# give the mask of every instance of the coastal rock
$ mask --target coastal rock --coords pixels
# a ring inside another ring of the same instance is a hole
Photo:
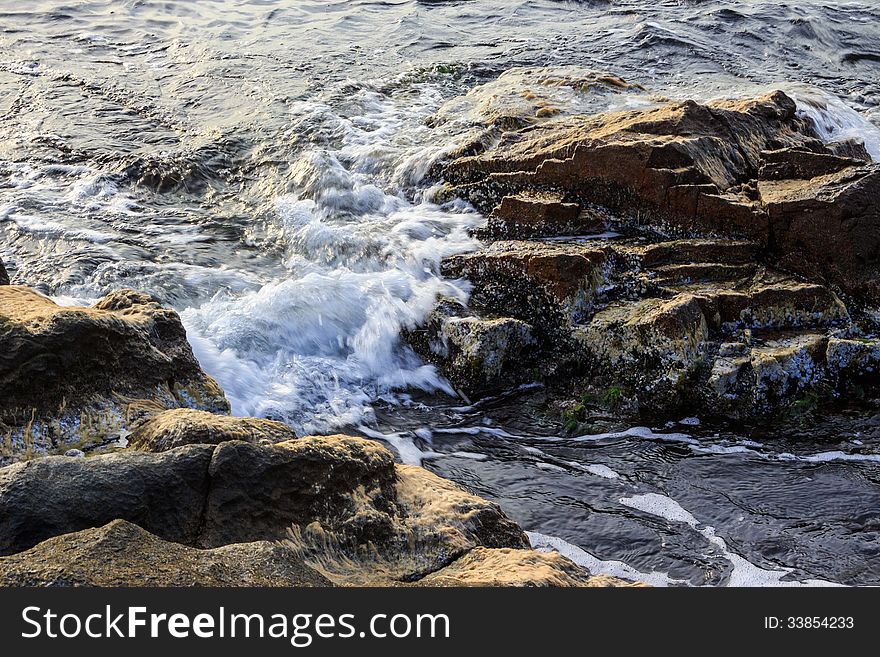
[[[880,381],[860,373],[871,371],[880,315],[873,311],[880,302],[880,208],[871,200],[880,197],[880,165],[873,163],[863,145],[853,142],[824,143],[790,97],[778,91],[758,97],[707,102],[663,102],[644,109],[565,116],[505,124],[483,150],[451,154],[442,170],[446,195],[464,197],[489,217],[479,237],[498,240],[473,253],[445,258],[441,273],[473,283],[469,304],[457,316],[478,318],[459,326],[478,335],[477,321],[511,317],[529,324],[537,344],[529,350],[531,370],[571,395],[571,386],[585,386],[581,398],[625,395],[627,409],[652,413],[701,412],[739,418],[771,415],[807,396],[839,396],[853,385],[861,391],[880,389]],[[492,389],[491,381],[481,380],[482,389]]]
[[[0,285],[10,285],[10,279],[8,274],[3,263],[2,259],[0,259]]]
[[[486,228],[476,232],[478,237],[494,239],[516,239],[552,236],[564,236],[602,232],[606,227],[606,216],[598,211],[583,210],[578,203],[565,202],[563,195],[550,193],[522,193],[503,197],[498,205],[489,216]]]
[[[463,305],[451,299],[443,299],[419,329],[409,331],[404,336],[410,346],[426,360],[437,365],[441,373],[458,389],[468,394],[485,392],[498,388],[500,380],[506,384],[523,378],[533,360],[530,351],[535,342],[530,325],[520,320],[507,317],[481,318],[470,315]]]
[[[645,91],[642,86],[630,83],[615,75],[574,66],[552,67],[516,67],[506,70],[497,79],[471,89],[466,95],[448,100],[432,119],[434,126],[453,121],[466,123],[483,128],[517,129],[555,117],[588,111],[607,103],[607,99],[625,92],[635,94]]]
[[[876,203],[880,195],[880,164],[861,164],[807,179],[760,181],[758,187],[762,203],[768,217],[772,238],[771,245],[781,267],[808,277],[816,278],[837,284],[846,292],[875,304],[880,302],[880,206]]]
[[[603,284],[608,263],[608,253],[602,248],[590,249],[573,245],[525,241],[499,241],[480,251],[444,259],[441,269],[444,276],[465,278],[474,284],[471,303],[491,314],[518,318],[533,326],[539,339],[552,338],[561,327],[588,315],[598,289]]]
[[[24,286],[1,286],[0,291],[0,335],[4,348],[0,364],[0,384],[5,392],[0,404],[0,422],[9,436],[7,450],[13,454],[36,453],[53,448],[86,445],[119,434],[138,418],[167,408],[186,407],[225,413],[230,409],[221,388],[198,366],[178,315],[147,295],[127,289],[109,294],[90,307],[62,306]]]
[[[588,357],[605,368],[619,372],[638,371],[652,378],[660,364],[686,372],[704,352],[709,333],[708,326],[698,298],[692,294],[682,293],[670,299],[651,298],[636,302],[623,302],[611,305],[596,314],[586,326],[577,332],[578,344],[590,353]]]
[[[200,536],[205,500],[209,492],[208,470],[214,448],[207,446],[189,446],[158,454],[132,451],[81,458],[52,456],[14,464],[0,469],[0,556],[25,550],[48,538],[92,527],[99,527],[117,518],[132,522],[166,540],[191,545],[196,545]]]
[[[318,572],[329,562],[309,564],[300,546],[289,540],[273,542],[261,541],[235,544],[209,549],[198,549],[164,540],[129,522],[115,519],[106,525],[51,538],[26,551],[0,558],[0,586],[48,586],[239,587],[248,586],[271,587],[323,587],[354,583],[371,586],[400,586],[410,584],[396,579],[385,570],[364,568],[363,579],[354,582],[351,577],[337,581]],[[631,586],[635,584],[604,576],[592,576],[561,555],[522,549],[475,547],[449,565],[412,582],[416,586],[570,587]]]
[[[873,301],[879,301],[877,282],[880,271],[880,210],[869,199],[877,197],[880,166],[858,158],[865,154],[857,149],[842,149],[820,142],[810,121],[797,115],[795,101],[779,91],[755,98],[717,101],[702,104],[691,101],[664,104],[647,109],[572,117],[505,131],[495,146],[480,153],[451,158],[441,173],[450,186],[448,194],[464,197],[489,216],[510,217],[516,203],[509,200],[550,194],[566,204],[565,218],[600,208],[611,225],[631,230],[724,235],[758,242],[768,262]]]
[[[625,391],[628,407],[653,414],[676,412],[684,407],[709,414],[719,412],[735,418],[772,414],[816,388],[844,391],[871,356],[844,358],[853,351],[840,350],[833,367],[826,363],[826,345],[833,336],[860,335],[872,321],[863,319],[858,327],[841,298],[825,285],[805,281],[760,262],[761,247],[754,241],[702,238],[651,241],[645,238],[601,237],[566,243],[531,241],[500,241],[474,253],[444,259],[442,271],[468,279],[473,285],[470,307],[456,306],[454,316],[472,318],[457,322],[460,342],[479,339],[478,322],[490,322],[500,314],[535,327],[536,342],[521,361],[531,375],[573,372],[587,376],[589,394],[603,396],[610,389]],[[452,380],[462,380],[466,367],[451,367],[440,370]],[[514,376],[495,377],[496,388],[515,384]],[[492,389],[492,380],[484,376],[473,394]]]
[[[298,549],[326,562],[334,544],[346,554],[361,552],[364,559],[381,560],[392,577],[405,581],[434,571],[477,546],[527,548],[525,533],[493,505],[418,467],[395,465],[391,452],[372,441],[344,436],[302,438],[268,446],[235,441],[214,445],[189,445],[158,453],[128,451],[85,458],[49,457],[0,468],[0,555],[19,553],[51,538],[125,519],[164,540],[199,548],[285,539],[295,530],[302,539]]]
[[[252,443],[275,443],[296,438],[294,431],[288,426],[280,422],[260,418],[234,417],[205,412],[192,409],[171,409],[146,418],[133,426],[128,437],[129,447],[143,451],[160,452],[190,444],[209,444],[214,445],[229,441],[242,441]]]
[[[0,558],[0,586],[15,586],[182,587],[196,586],[215,587],[272,586],[333,586],[330,581],[303,563],[296,550],[284,544],[264,541],[238,544],[203,550],[164,540],[134,524],[121,520],[115,520],[103,526],[51,538],[24,552]]]
[[[591,576],[568,559],[554,552],[544,553],[531,550],[503,549],[491,549],[479,547],[472,550],[445,568],[429,575],[419,581],[419,586],[445,587],[455,586],[524,587],[605,587],[638,586],[609,576]]]

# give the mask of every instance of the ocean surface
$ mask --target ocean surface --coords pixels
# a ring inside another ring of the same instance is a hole
[[[467,298],[467,285],[438,276],[440,258],[480,246],[468,233],[485,219],[464,203],[433,204],[427,173],[471,128],[465,115],[437,125],[431,118],[446,102],[514,67],[574,65],[613,73],[669,99],[739,96],[780,87],[793,95],[824,136],[862,138],[876,160],[880,157],[880,4],[873,2],[750,2],[742,0],[472,1],[261,0],[18,2],[0,0],[0,255],[15,282],[30,285],[64,303],[84,303],[123,286],[148,291],[180,311],[200,364],[223,385],[236,413],[281,418],[301,433],[356,432],[385,442],[401,455],[496,501],[528,531],[535,547],[559,550],[590,569],[662,585],[739,585],[880,584],[880,414],[827,423],[801,435],[766,435],[705,427],[698,418],[573,438],[551,417],[535,422],[543,391],[534,385],[473,405],[455,397],[448,385],[399,341],[399,332],[424,318],[438,293]],[[577,111],[603,111],[628,100],[617,95]]]

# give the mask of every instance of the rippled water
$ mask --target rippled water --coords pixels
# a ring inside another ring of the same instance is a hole
[[[658,583],[729,584],[822,580],[852,584],[878,583],[878,417],[814,431],[806,439],[718,434],[694,423],[581,440],[560,439],[555,417],[542,419],[540,389],[465,409],[437,375],[398,343],[398,332],[423,318],[438,292],[466,298],[468,290],[436,274],[442,256],[478,247],[467,231],[484,220],[464,204],[432,205],[426,171],[468,130],[466,116],[441,124],[426,121],[448,100],[514,66],[575,65],[610,71],[671,98],[737,95],[777,86],[791,92],[828,135],[856,134],[880,157],[880,8],[872,3],[700,1],[661,2],[463,1],[213,2],[97,1],[16,3],[0,0],[0,254],[15,282],[33,285],[64,302],[87,301],[122,285],[148,290],[180,310],[200,362],[225,387],[236,413],[275,416],[308,433],[356,427],[393,445],[401,454],[500,502],[541,544],[561,549],[594,568],[629,572]]]

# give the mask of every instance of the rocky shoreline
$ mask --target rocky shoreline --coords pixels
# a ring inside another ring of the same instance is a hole
[[[824,143],[785,93],[707,103],[654,101],[645,109],[567,116],[552,104],[559,87],[608,95],[642,90],[611,75],[517,69],[453,102],[435,117],[438,124],[467,109],[474,117],[473,137],[432,170],[443,183],[436,200],[466,199],[488,217],[484,249],[444,259],[442,275],[465,280],[472,290],[468,305],[444,297],[422,325],[405,332],[405,341],[469,399],[527,383],[542,382],[574,432],[600,407],[622,422],[647,415],[669,419],[684,413],[729,422],[786,418],[819,404],[833,407],[853,398],[876,399],[880,378],[880,167],[857,142]],[[535,586],[616,586],[628,583],[589,574],[559,554],[531,551],[526,535],[500,508],[419,467],[397,464],[392,453],[373,441],[347,436],[296,436],[291,428],[273,420],[231,417],[224,391],[198,366],[178,315],[149,296],[129,289],[111,293],[90,307],[63,306],[11,280],[0,262],[0,363],[2,451],[0,460],[0,580],[2,585]]]
[[[560,555],[532,551],[524,532],[494,505],[419,467],[396,464],[392,453],[374,441],[347,436],[298,437],[287,425],[267,419],[232,417],[222,389],[197,366],[178,315],[145,295],[126,290],[109,295],[91,307],[62,307],[24,286],[0,287],[0,321],[5,349],[2,363],[5,466],[0,468],[0,584],[7,586],[190,586],[616,586],[628,583],[590,574]]]
[[[796,414],[820,404],[832,407],[853,399],[877,399],[880,362],[880,168],[858,142],[822,143],[810,122],[797,114],[795,101],[779,91],[755,98],[717,101],[710,104],[659,102],[648,108],[583,116],[555,116],[547,108],[556,84],[546,70],[530,73],[533,85],[508,96],[491,87],[469,93],[478,126],[473,141],[437,169],[446,183],[438,198],[464,197],[490,218],[481,236],[490,243],[480,251],[444,259],[441,270],[446,277],[466,279],[473,285],[469,305],[444,299],[422,327],[408,334],[410,345],[472,399],[519,383],[542,382],[559,401],[573,430],[593,407],[611,407],[619,418],[672,418],[681,413],[726,421],[758,421]]]

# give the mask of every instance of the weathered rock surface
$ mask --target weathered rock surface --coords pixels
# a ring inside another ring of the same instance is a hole
[[[285,423],[259,418],[234,417],[210,413],[192,409],[171,409],[146,418],[133,425],[131,432],[128,437],[130,447],[141,451],[160,452],[190,444],[208,444],[215,445],[229,441],[242,441],[255,444],[266,443],[276,443],[296,438],[294,431]]]
[[[117,519],[103,526],[51,538],[24,552],[0,558],[0,586],[136,586],[157,587],[220,586],[298,587],[347,585],[396,586],[406,585],[386,571],[370,569],[366,563],[360,578],[321,575],[321,564],[307,564],[307,555],[293,541],[239,543],[210,549],[199,549],[163,540],[132,523]],[[449,565],[413,583],[419,586],[546,586],[565,587],[634,586],[630,583],[603,576],[591,576],[561,555],[520,549],[476,547]]]
[[[480,318],[474,316],[456,300],[444,299],[419,329],[411,331],[405,336],[408,342],[422,357],[438,366],[441,372],[456,388],[469,394],[497,389],[499,381],[514,382],[526,376],[530,365],[534,361],[530,353],[536,342],[529,324],[521,320],[508,317]]]
[[[841,157],[833,146],[821,143],[808,120],[798,117],[794,101],[780,91],[757,98],[719,101],[703,105],[692,101],[662,105],[649,109],[564,118],[504,132],[496,146],[482,152],[452,159],[442,172],[451,187],[447,194],[465,197],[487,214],[510,217],[514,212],[509,199],[553,194],[567,209],[556,213],[564,232],[575,214],[599,207],[614,215],[617,224],[631,228],[721,235],[751,239],[760,245],[769,263],[841,288],[846,293],[879,301],[877,282],[880,271],[880,208],[869,200],[878,196],[880,165],[860,159],[858,148]],[[531,213],[547,224],[552,213]],[[510,236],[516,236],[522,222],[513,222]],[[503,232],[489,220],[493,238]]]
[[[20,552],[54,536],[100,526],[116,519],[128,520],[169,541],[191,545],[199,544],[204,509],[210,487],[207,475],[214,449],[209,446],[189,446],[158,454],[131,451],[84,458],[52,456],[14,464],[0,470],[0,555]]]
[[[0,285],[9,285],[10,279],[8,274],[3,263],[2,259],[0,259]]]
[[[445,568],[429,575],[419,581],[419,585],[436,587],[449,586],[530,587],[604,587],[641,586],[607,576],[590,576],[566,558],[556,553],[542,553],[531,550],[501,549],[489,549],[480,547],[472,550]]]
[[[161,539],[136,525],[122,520],[115,520],[103,526],[51,538],[24,552],[0,558],[0,586],[69,586],[130,587],[171,586],[175,587],[204,586],[238,587],[243,586],[333,586],[331,582],[304,563],[296,550],[286,544],[263,541],[230,545],[208,550],[201,550]]]
[[[604,283],[609,254],[602,248],[590,249],[577,246],[526,241],[498,241],[481,251],[444,259],[441,272],[448,277],[466,278],[476,285],[470,301],[478,306],[499,314],[521,318],[541,330],[546,329],[552,334],[550,317],[562,322],[585,317],[590,311],[598,289]]]
[[[229,407],[222,390],[201,370],[186,339],[186,334],[177,314],[146,295],[128,289],[112,293],[91,307],[64,307],[24,286],[1,286],[0,291],[0,342],[4,346],[0,362],[0,385],[5,393],[0,401],[0,422],[7,437],[6,451],[15,453],[44,451],[58,445],[85,445],[119,433],[138,417],[167,408],[186,407],[225,412]]]
[[[298,438],[270,446],[235,441],[214,445],[189,445],[158,453],[128,451],[85,458],[47,457],[0,468],[0,556],[21,552],[53,537],[102,526],[116,519],[131,522],[163,540],[199,548],[287,539],[293,530],[305,538],[299,550],[309,545],[313,558],[327,559],[328,545],[336,545],[347,553],[380,554],[390,579],[411,580],[438,569],[477,546],[526,548],[529,544],[521,529],[495,506],[420,468],[396,465],[391,453],[376,442],[344,436]]]
[[[857,143],[824,144],[789,96],[777,91],[758,98],[661,104],[652,108],[507,123],[486,148],[452,156],[440,173],[448,185],[443,195],[464,197],[489,217],[479,236],[495,241],[476,252],[444,259],[442,274],[473,283],[469,306],[457,315],[478,317],[460,328],[476,327],[479,320],[525,321],[535,341],[523,364],[548,383],[580,381],[590,390],[622,390],[638,411],[667,413],[679,408],[736,418],[772,414],[806,394],[845,395],[851,386],[880,390],[880,378],[872,377],[880,331],[874,307],[880,305],[880,221],[880,168]],[[435,350],[441,371],[466,391],[467,367]],[[482,375],[474,393],[492,389],[491,378]],[[425,327],[428,341],[442,335],[437,323]],[[509,376],[496,377],[496,389],[521,381]]]

